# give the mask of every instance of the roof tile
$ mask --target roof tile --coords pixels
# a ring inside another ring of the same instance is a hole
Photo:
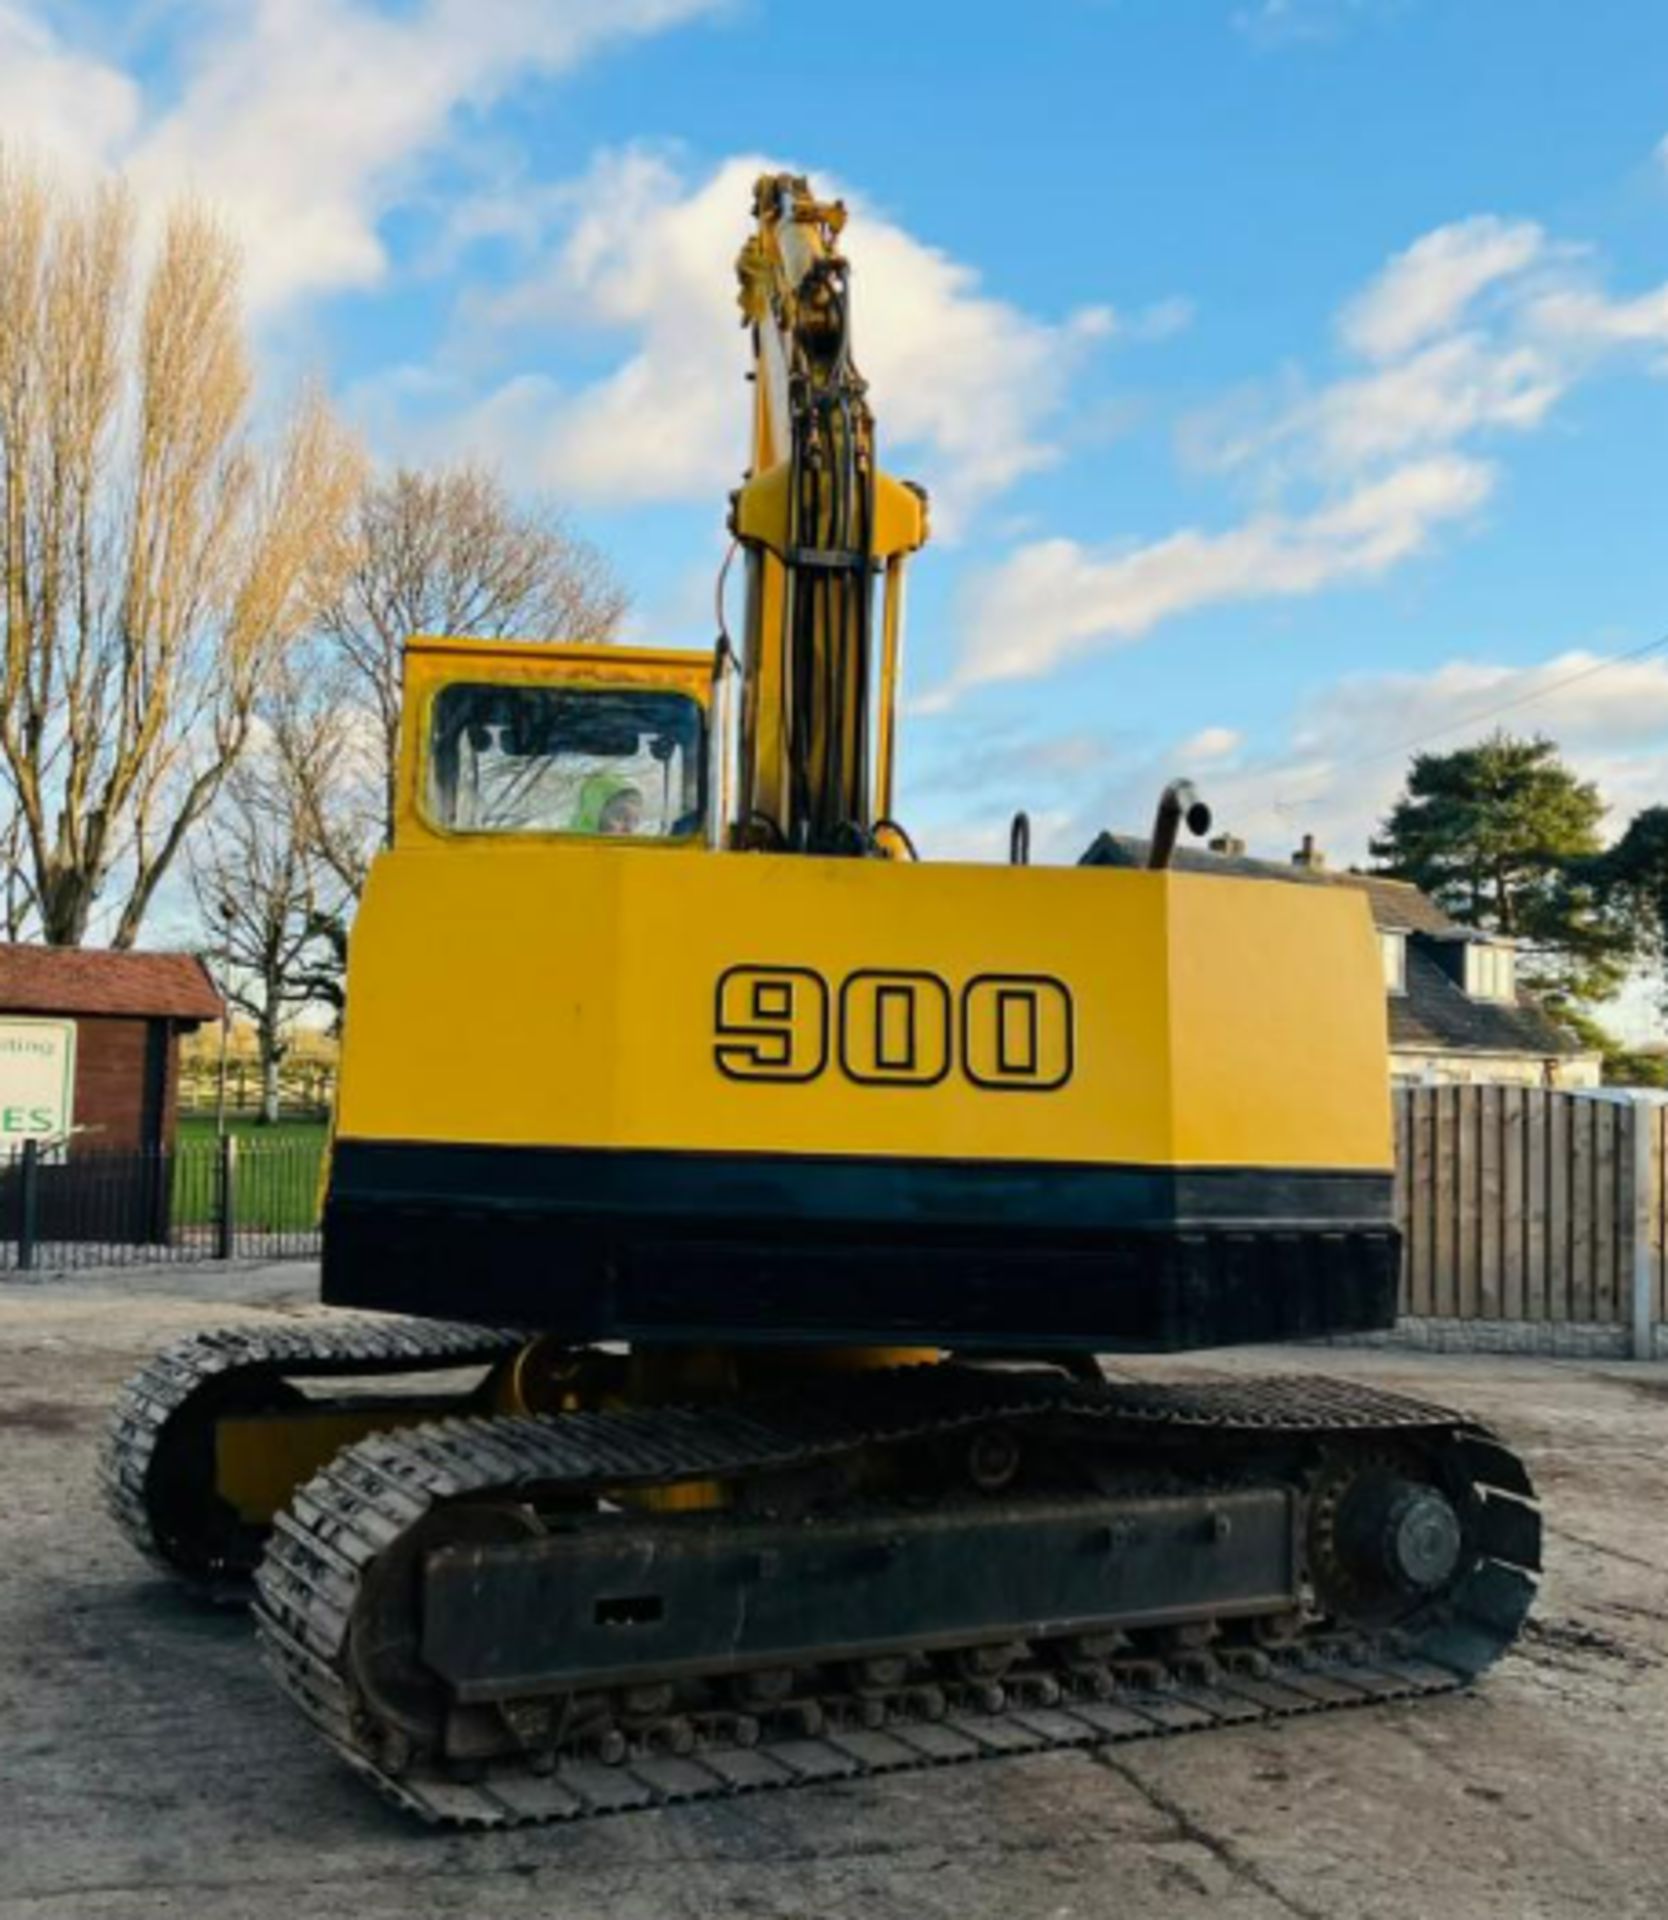
[[[1382,930],[1462,935],[1466,930],[1412,883],[1384,876],[1324,868],[1312,868],[1236,855],[1224,855],[1193,847],[1177,847],[1172,864],[1181,871],[1246,878],[1271,879],[1295,884],[1345,886],[1366,893],[1376,925]],[[1136,836],[1102,833],[1084,857],[1085,863],[1128,868],[1145,867],[1149,842]]]
[[[192,953],[113,951],[0,943],[0,1013],[165,1017],[196,1022],[218,1020],[223,1003],[202,961]]]
[[[1388,998],[1391,1046],[1403,1050],[1465,1051],[1515,1055],[1566,1056],[1584,1052],[1581,1042],[1563,1031],[1534,1000],[1522,996],[1514,1003],[1474,1000],[1449,976],[1439,961],[1415,939],[1407,943],[1406,992]]]

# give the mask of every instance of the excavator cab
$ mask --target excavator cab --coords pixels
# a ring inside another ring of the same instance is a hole
[[[557,836],[691,847],[714,843],[712,709],[715,669],[709,655],[641,649],[552,646],[419,638],[407,648],[405,753],[400,771],[394,844],[402,850],[443,845],[458,849],[500,838],[547,846]]]
[[[686,694],[592,689],[505,687],[465,682],[444,687],[432,709],[425,801],[428,818],[439,830],[454,833],[573,833],[655,840],[685,840],[702,833],[707,824],[704,797],[704,714]]]

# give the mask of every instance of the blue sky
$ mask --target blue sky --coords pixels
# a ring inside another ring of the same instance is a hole
[[[789,163],[851,199],[858,357],[871,377],[887,464],[933,489],[939,535],[914,570],[902,808],[930,852],[994,855],[1013,807],[1028,806],[1051,856],[1072,858],[1099,825],[1140,826],[1164,777],[1190,771],[1230,828],[1276,853],[1310,830],[1339,857],[1359,856],[1415,741],[1454,744],[1504,718],[1553,733],[1625,816],[1664,793],[1668,650],[1625,658],[1668,630],[1668,11],[1635,0],[1037,0],[1028,10],[853,0],[834,14],[780,0],[160,0],[129,9],[0,0],[0,124],[74,169],[121,165],[155,201],[186,187],[216,198],[245,237],[258,339],[272,386],[318,371],[384,458],[474,456],[558,503],[609,553],[634,593],[637,638],[707,644],[726,490],[738,479],[748,414],[729,272],[758,166]]]

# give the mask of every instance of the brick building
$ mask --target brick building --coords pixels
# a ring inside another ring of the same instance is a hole
[[[222,1002],[202,962],[191,954],[104,951],[0,944],[0,1020],[71,1021],[74,1027],[73,1129],[69,1144],[71,1155],[90,1150],[160,1148],[172,1144],[177,1110],[180,1035],[221,1016]]]

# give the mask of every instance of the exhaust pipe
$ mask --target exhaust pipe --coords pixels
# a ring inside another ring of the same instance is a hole
[[[1168,869],[1172,864],[1178,835],[1184,822],[1191,834],[1200,838],[1210,831],[1212,820],[1211,810],[1198,796],[1191,782],[1184,779],[1170,781],[1160,796],[1149,844],[1147,867],[1154,870]]]

